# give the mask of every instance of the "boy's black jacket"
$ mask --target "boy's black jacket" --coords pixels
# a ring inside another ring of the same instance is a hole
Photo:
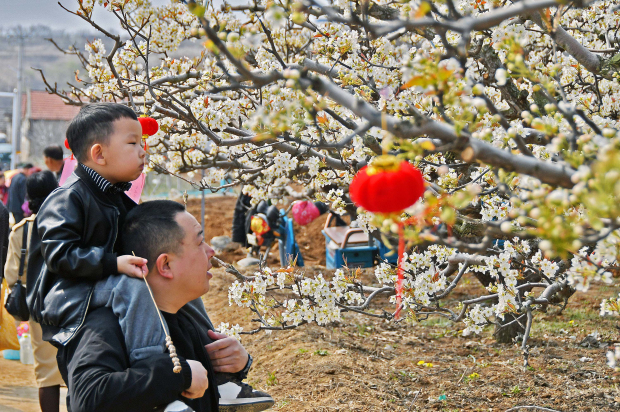
[[[42,325],[43,338],[57,345],[65,345],[75,334],[84,320],[96,281],[117,273],[117,256],[114,249],[119,229],[119,208],[94,182],[82,167],[78,166],[65,184],[54,191],[43,204],[35,220],[30,243],[27,276],[27,301],[32,318]],[[123,193],[117,196],[127,212],[137,205]]]

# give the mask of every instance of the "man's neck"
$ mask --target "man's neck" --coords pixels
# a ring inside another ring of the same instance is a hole
[[[81,163],[90,168],[96,172],[102,177],[112,184],[114,185],[115,184],[119,182],[112,177],[111,177],[105,168],[101,166],[90,160],[88,160]]]
[[[178,312],[184,305],[186,303],[181,303],[178,298],[178,294],[168,288],[167,285],[160,284],[158,285],[153,285],[154,282],[150,282],[149,285],[151,288],[156,305],[161,311],[174,314]],[[153,279],[156,277],[153,275],[147,275],[147,279]]]

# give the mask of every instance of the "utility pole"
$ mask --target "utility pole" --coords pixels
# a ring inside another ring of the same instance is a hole
[[[21,130],[22,88],[23,56],[23,48],[24,40],[23,33],[20,33],[18,37],[18,58],[17,81],[16,95],[13,101],[13,113],[12,136],[12,146],[11,169],[15,169],[18,160],[17,156],[20,151],[21,145]]]
[[[0,98],[3,97],[11,98],[13,106],[12,121],[12,133],[11,142],[15,141],[16,135],[17,137],[16,126],[19,121],[16,117],[18,115],[16,110],[17,104],[16,100],[18,96],[15,89],[13,93],[5,92],[0,92]],[[12,146],[12,151],[10,167],[11,169],[15,169],[15,151],[13,143]]]

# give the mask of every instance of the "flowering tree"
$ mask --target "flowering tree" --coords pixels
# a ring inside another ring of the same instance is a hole
[[[79,0],[69,12],[81,17],[114,43],[110,50],[98,39],[86,45],[86,52],[67,50],[79,58],[89,75],[64,91],[48,84],[49,90],[75,106],[91,101],[122,101],[159,120],[160,132],[148,139],[151,169],[169,174],[205,172],[197,187],[216,190],[225,175],[256,200],[283,198],[292,181],[308,189],[306,195],[331,203],[333,210],[351,213],[366,231],[383,234],[387,242],[403,221],[409,248],[404,260],[406,275],[401,313],[411,322],[434,315],[466,323],[465,334],[478,333],[491,321],[503,330],[520,329],[526,364],[533,311],[564,304],[576,289],[586,291],[592,281],[611,282],[620,247],[620,135],[618,131],[620,108],[620,2],[465,0],[422,1],[258,0],[235,6],[189,1],[154,7],[146,0]],[[344,310],[393,320],[393,311],[372,304],[383,293],[394,299],[395,268],[383,262],[374,272],[381,287],[364,286],[357,271],[339,270],[331,277],[307,277],[290,267],[272,271],[266,267],[251,277],[239,276],[230,289],[230,302],[253,310],[261,325],[254,331],[292,328],[309,321],[324,324],[340,320]],[[423,200],[397,217],[376,216],[355,207],[348,198],[348,184],[359,169],[388,153],[413,162],[423,173],[428,186]],[[473,272],[488,290],[488,294],[460,302],[445,302],[467,272]],[[93,7],[103,7],[116,15],[125,31],[123,36],[105,30],[92,19]],[[205,49],[198,56],[170,57],[183,41],[200,41]],[[618,314],[618,300],[602,302],[601,315]],[[289,290],[287,297],[273,291]]]

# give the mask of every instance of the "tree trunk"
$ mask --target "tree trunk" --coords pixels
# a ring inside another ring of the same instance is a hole
[[[512,343],[514,338],[516,338],[519,334],[523,335],[525,331],[525,318],[520,319],[519,322],[515,322],[507,326],[503,326],[515,320],[518,316],[511,314],[505,314],[504,320],[498,319],[501,325],[496,326],[494,335],[497,342],[500,343]]]

